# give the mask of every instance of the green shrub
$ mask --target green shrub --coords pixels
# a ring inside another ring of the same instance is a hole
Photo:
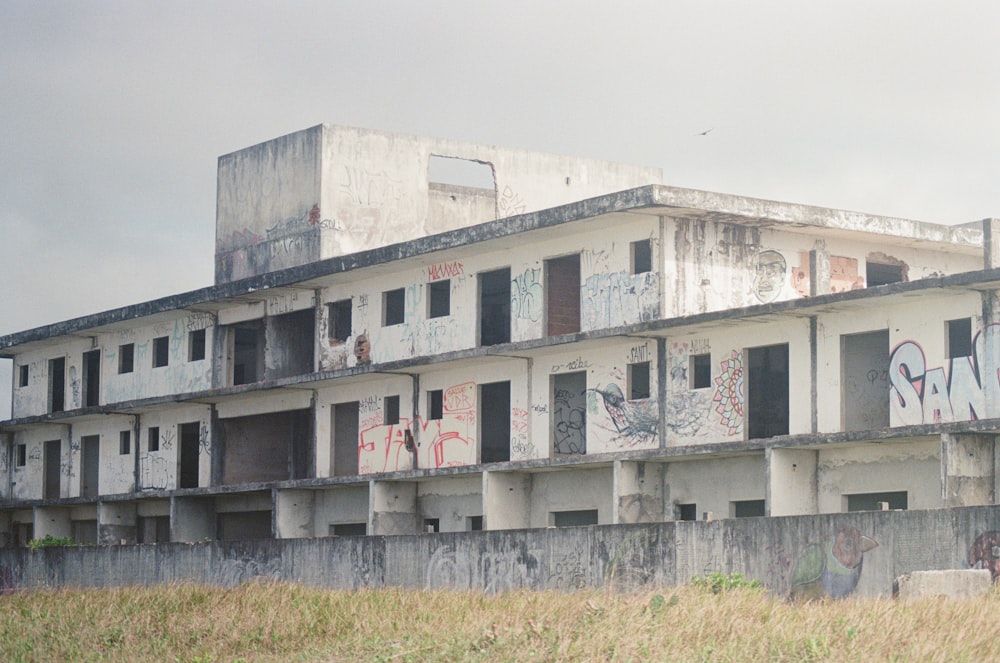
[[[33,539],[28,542],[28,546],[34,551],[42,548],[55,547],[59,547],[78,546],[83,544],[76,543],[71,537],[56,537],[48,534],[40,539]]]
[[[692,579],[691,584],[697,587],[711,591],[714,594],[718,594],[724,591],[737,590],[756,590],[762,587],[760,580],[752,580],[744,578],[742,574],[738,573],[725,574],[720,572],[713,572],[703,576],[697,576]]]

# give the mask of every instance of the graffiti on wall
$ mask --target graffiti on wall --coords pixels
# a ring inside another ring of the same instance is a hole
[[[780,293],[786,278],[787,263],[783,255],[775,250],[765,250],[759,252],[754,269],[754,279],[752,285],[752,291],[759,301],[766,303],[776,300]]]
[[[512,279],[511,296],[511,314],[513,318],[539,322],[542,318],[543,310],[544,294],[540,279],[540,268],[528,268]]]
[[[830,270],[829,279],[829,292],[835,293],[861,289],[865,287],[865,277],[859,274],[857,259],[841,256],[829,256],[829,263]],[[810,253],[804,251],[799,253],[799,266],[792,269],[791,282],[793,287],[803,298],[811,295],[810,265]]]
[[[991,324],[976,335],[972,345],[973,353],[972,357],[954,357],[947,360],[947,367],[929,367],[921,345],[911,340],[902,342],[891,351],[889,371],[891,420],[893,425],[910,425],[929,423],[975,420],[997,416],[996,406],[986,398],[988,389],[1000,389],[1000,325]]]
[[[426,269],[428,281],[434,281],[448,278],[452,278],[465,275],[464,267],[463,263],[456,261],[452,261],[428,266]]]
[[[977,569],[985,569],[990,571],[992,580],[994,584],[1000,576],[1000,531],[988,531],[977,537],[967,553],[967,561],[970,568]]]
[[[847,597],[856,589],[862,573],[864,554],[878,546],[878,542],[872,538],[861,534],[854,526],[839,526],[832,537],[822,542],[809,544],[797,557],[792,572],[790,582],[789,598],[807,600],[828,597],[838,599]]]
[[[528,439],[528,410],[512,406],[511,411],[511,429],[510,456],[511,460],[524,460],[537,457],[537,452],[534,446]]]
[[[715,411],[720,415],[721,423],[726,428],[728,436],[742,433],[744,420],[743,381],[743,360],[742,353],[736,350],[732,350],[729,356],[720,362],[720,372],[714,379],[716,390],[713,396],[713,400],[716,404]]]
[[[659,280],[656,272],[648,272],[634,275],[624,271],[594,274],[587,278],[582,287],[581,322],[583,330],[589,330],[619,326],[656,319],[659,315]]]
[[[707,339],[695,339],[688,341],[672,341],[669,347],[667,365],[668,391],[666,401],[666,428],[672,436],[683,437],[694,437],[708,432],[708,417],[713,402],[711,393],[703,389],[691,389],[688,373],[691,355],[706,354],[710,353],[710,345]]]
[[[566,389],[556,389],[554,394],[552,416],[555,454],[582,454],[586,452],[586,399],[582,393]]]
[[[513,190],[509,185],[505,185],[498,200],[498,207],[499,213],[498,218],[503,218],[524,213],[527,207],[520,195]]]
[[[599,397],[604,410],[610,418],[617,436],[618,446],[633,447],[647,443],[656,436],[658,428],[658,408],[654,398],[627,400],[619,384],[612,383],[602,388],[598,387],[590,390]]]

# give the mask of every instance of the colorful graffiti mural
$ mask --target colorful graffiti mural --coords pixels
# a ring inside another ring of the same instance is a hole
[[[862,573],[864,554],[878,546],[878,542],[872,538],[861,534],[856,528],[849,526],[841,526],[836,529],[833,537],[822,542],[809,544],[797,557],[790,579],[789,598],[796,600],[809,600],[827,597],[838,599],[847,597],[856,589]]]
[[[714,380],[717,388],[712,400],[716,403],[715,411],[720,415],[722,424],[730,435],[742,433],[744,423],[743,378],[743,360],[742,353],[732,349],[729,357],[720,362],[720,373]]]
[[[980,535],[970,547],[967,556],[967,561],[970,568],[977,569],[985,569],[990,571],[993,583],[1000,577],[1000,531],[989,531]]]

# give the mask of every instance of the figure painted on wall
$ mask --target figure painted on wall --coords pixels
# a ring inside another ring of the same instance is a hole
[[[643,442],[656,435],[658,426],[658,416],[657,405],[655,399],[627,400],[618,384],[613,383],[602,389],[598,388],[592,390],[600,395],[605,408],[613,423],[617,432],[623,436],[625,442],[631,446]]]
[[[766,303],[773,301],[778,298],[785,280],[787,267],[785,258],[775,250],[765,250],[758,254],[753,287],[754,293],[761,302]]]
[[[797,558],[791,576],[789,598],[796,600],[810,600],[828,597],[839,599],[850,595],[856,588],[862,572],[864,553],[873,549],[879,545],[873,538],[862,535],[856,528],[849,526],[837,527],[834,537],[822,543],[811,543]]]
[[[371,356],[371,346],[366,333],[361,333],[356,339],[354,352],[358,365],[368,365],[372,363]]]
[[[977,569],[986,569],[990,571],[994,583],[1000,576],[1000,531],[988,531],[978,537],[968,551],[967,560],[970,568]]]

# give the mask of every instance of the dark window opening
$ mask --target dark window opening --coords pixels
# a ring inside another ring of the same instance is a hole
[[[647,273],[652,271],[652,259],[651,240],[648,239],[631,243],[631,257],[632,273],[635,274]]]
[[[889,510],[906,510],[908,507],[908,495],[907,491],[897,491],[893,492],[888,492],[845,495],[847,503],[847,511],[851,512],[856,511],[867,511],[882,510],[881,503],[886,503]]]
[[[98,494],[100,458],[100,435],[95,435],[81,437],[82,457],[81,482],[81,497],[88,498],[95,498]]]
[[[890,422],[890,401],[886,396],[890,389],[889,372],[890,344],[889,330],[876,331],[841,336],[842,378],[841,387],[844,431],[873,430],[888,427]]]
[[[259,510],[254,511],[229,512],[217,514],[217,537],[219,541],[272,539],[271,510]]]
[[[689,374],[690,386],[691,389],[701,389],[711,387],[711,354],[699,354],[690,356]]]
[[[586,395],[586,371],[551,375],[551,428],[553,439],[553,448],[556,455],[586,454],[586,410],[587,406]]]
[[[264,333],[263,320],[258,320],[250,322],[241,323],[232,327],[230,339],[230,347],[232,367],[232,382],[234,386],[254,383],[263,379],[264,372],[263,341]]]
[[[947,355],[948,358],[967,357],[972,355],[972,331],[971,318],[964,318],[962,319],[950,320],[946,322],[947,332],[947,344],[948,342]]]
[[[98,522],[95,518],[88,520],[75,520],[71,521],[71,537],[75,543],[87,545],[96,545],[98,542]]]
[[[553,526],[558,527],[570,527],[598,525],[598,509],[583,510],[559,511],[551,513]]]
[[[444,317],[450,315],[450,291],[451,293],[450,279],[443,280],[432,282],[428,284],[428,318]]]
[[[339,342],[346,342],[352,333],[352,300],[346,299],[327,304],[328,316],[328,340]]]
[[[153,543],[162,543],[170,541],[170,520],[169,516],[137,516],[137,533],[138,543],[148,544]]]
[[[367,528],[366,523],[360,522],[358,523],[347,523],[331,524],[328,531],[330,536],[363,536],[367,534]]]
[[[134,369],[134,343],[119,345],[118,366],[118,373],[121,374],[131,373]]]
[[[152,364],[153,368],[163,367],[168,366],[169,360],[169,337],[163,337],[153,338],[153,353]]]
[[[399,423],[400,415],[400,398],[397,394],[393,396],[386,396],[383,401],[384,425],[396,425]]]
[[[688,503],[686,504],[677,504],[677,520],[686,521],[697,521],[697,505],[694,503]]]
[[[334,404],[332,414],[333,438],[332,442],[333,446],[331,476],[350,476],[358,474],[359,428],[360,402],[351,402]]]
[[[509,267],[479,274],[479,308],[480,322],[479,327],[480,345],[488,346],[511,342],[511,276]],[[523,293],[524,299],[532,297],[532,293]],[[519,293],[519,306],[523,306],[521,298],[522,293]],[[532,306],[538,306],[540,302],[528,302]]]
[[[510,460],[510,381],[480,384],[479,403],[480,437],[481,441],[481,463],[505,462]]]
[[[200,422],[191,422],[179,425],[180,454],[179,459],[179,488],[194,488],[199,486],[199,451],[201,443]]]
[[[61,469],[61,455],[62,441],[57,439],[44,442],[44,472],[43,495],[43,499],[54,499],[60,497]]]
[[[467,517],[466,522],[466,531],[479,531],[483,530],[483,515],[478,515],[476,516],[471,516]]]
[[[316,322],[315,309],[310,308],[302,310],[273,316],[267,319],[266,341],[267,358],[264,379],[275,379],[307,374],[313,372],[315,368]]]
[[[26,461],[27,457],[26,450],[26,444],[16,444],[16,460],[15,462],[17,467],[22,467],[26,466]]]
[[[213,438],[217,438],[221,447],[222,483],[228,485],[300,479],[315,476],[314,431],[314,417],[311,409],[298,409],[220,419],[212,431]],[[206,451],[203,465],[208,465],[212,455]],[[192,431],[196,436],[198,431],[196,422]]]
[[[188,361],[197,361],[204,360],[206,356],[206,329],[200,329],[189,332],[188,339]]]
[[[14,525],[15,529],[15,544],[20,547],[28,546],[30,541],[34,540],[33,527],[33,523],[17,523]]]
[[[119,455],[127,455],[131,453],[131,431],[120,431],[119,442]]]
[[[83,353],[82,365],[83,377],[82,383],[83,389],[82,399],[84,407],[91,407],[99,405],[100,389],[100,350],[93,350]]]
[[[546,298],[546,328],[548,337],[580,332],[580,298],[581,294],[580,269],[580,255],[576,254],[559,258],[545,260]]]
[[[628,365],[628,376],[629,400],[637,400],[650,398],[650,362],[642,362]]]
[[[440,518],[424,518],[423,521],[423,531],[430,533],[436,533],[440,531]]]
[[[404,321],[405,297],[405,290],[401,288],[390,291],[383,292],[383,316],[382,320],[383,326],[390,326],[402,324]]]
[[[736,518],[753,517],[760,517],[765,516],[765,500],[762,499],[758,500],[749,500],[735,501],[731,502],[732,516]]]
[[[866,263],[866,279],[867,287],[873,287],[898,282],[904,281],[904,267],[900,265],[885,264],[868,261]]]
[[[159,451],[160,445],[160,432],[159,427],[149,427],[147,434],[147,451],[152,452]]]
[[[19,387],[27,387],[29,384],[29,365],[20,365],[19,368]]]
[[[428,420],[439,420],[443,418],[443,390],[432,390],[427,392],[428,406]]]
[[[65,408],[65,357],[49,360],[49,381],[48,390],[49,412],[62,412]]]
[[[747,398],[747,432],[750,439],[764,438],[781,435],[787,435],[789,431],[789,377],[788,344],[747,349],[748,368],[746,386],[748,391]]]

